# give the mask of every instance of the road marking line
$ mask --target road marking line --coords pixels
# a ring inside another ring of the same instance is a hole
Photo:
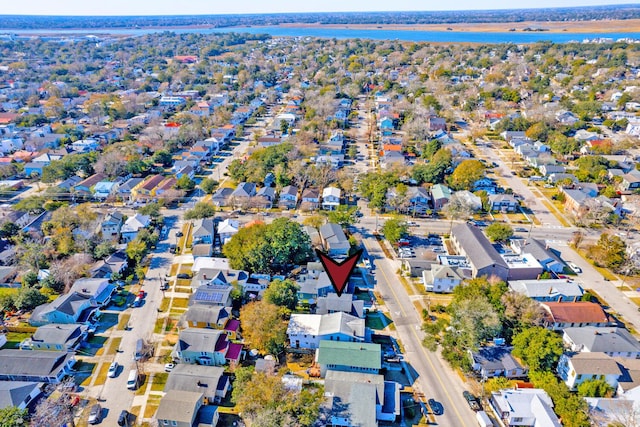
[[[441,387],[448,399],[458,419],[461,423],[460,426],[466,426],[462,417],[443,382],[438,371],[435,367],[424,347],[415,329],[410,329],[413,333],[423,354],[424,354],[426,360],[429,364],[439,383]],[[388,286],[392,293],[403,314],[406,316],[407,315],[402,305],[399,301],[399,299],[392,286],[382,267],[379,268],[381,272],[389,286]],[[362,240],[368,253],[371,253],[370,249],[367,246],[366,241]]]

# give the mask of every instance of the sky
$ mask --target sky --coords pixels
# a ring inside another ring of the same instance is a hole
[[[41,15],[170,15],[215,14],[273,13],[294,12],[334,12],[357,11],[427,11],[450,10],[501,9],[527,8],[563,7],[633,3],[633,0],[482,0],[459,0],[450,3],[445,1],[431,0],[306,0],[186,0],[182,1],[170,0],[48,0],[0,0],[0,14]]]

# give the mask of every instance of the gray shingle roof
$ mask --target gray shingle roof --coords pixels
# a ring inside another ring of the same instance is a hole
[[[564,334],[577,346],[581,346],[586,350],[590,352],[608,352],[606,353],[620,352],[624,353],[629,352],[633,353],[640,352],[640,343],[625,328],[585,326],[587,327],[574,327],[564,329]]]
[[[224,368],[220,367],[185,364],[178,364],[169,375],[164,390],[166,393],[170,390],[178,390],[204,393],[207,397],[215,395],[216,390],[224,388],[219,386],[224,378]]]
[[[54,351],[42,351],[36,350],[30,351],[26,351],[10,349],[0,350],[0,376],[18,375],[35,376],[45,377],[55,375],[63,368],[67,360],[74,355],[70,353]]]
[[[384,379],[382,375],[359,373],[334,371],[328,370],[325,381],[325,392],[333,396],[333,402],[332,415],[346,418],[350,420],[351,425],[356,426],[368,427],[377,425],[376,420],[376,402],[382,403],[384,396]]]
[[[63,345],[70,340],[74,339],[81,335],[83,331],[83,326],[76,324],[52,324],[40,326],[32,336],[32,341],[36,341],[54,344],[59,344]]]
[[[453,227],[452,233],[461,246],[472,265],[479,270],[483,268],[495,265],[508,269],[508,267],[506,263],[490,242],[478,227],[465,223]]]
[[[40,388],[44,383],[16,381],[0,381],[0,408],[5,408],[11,406],[18,406],[25,401],[26,398],[32,393],[35,388]]]
[[[196,404],[201,399],[204,393],[178,390],[169,390],[161,400],[156,413],[157,420],[164,420],[175,421],[179,423],[186,423],[190,425],[196,417]]]

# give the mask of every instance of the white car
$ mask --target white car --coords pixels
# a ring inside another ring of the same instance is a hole
[[[165,372],[170,372],[175,368],[175,364],[173,363],[166,363],[164,367]]]
[[[567,264],[571,269],[572,270],[576,273],[582,273],[582,269],[574,263],[572,262],[567,263]]]
[[[118,363],[114,361],[110,364],[108,372],[108,377],[112,378],[116,377],[119,365]]]

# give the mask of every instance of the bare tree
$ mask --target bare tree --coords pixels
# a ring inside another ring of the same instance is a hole
[[[442,208],[442,212],[450,219],[450,228],[449,233],[451,233],[452,228],[454,220],[460,220],[469,218],[473,212],[473,208],[466,199],[460,196],[459,193],[454,193],[451,197],[446,205]]]

